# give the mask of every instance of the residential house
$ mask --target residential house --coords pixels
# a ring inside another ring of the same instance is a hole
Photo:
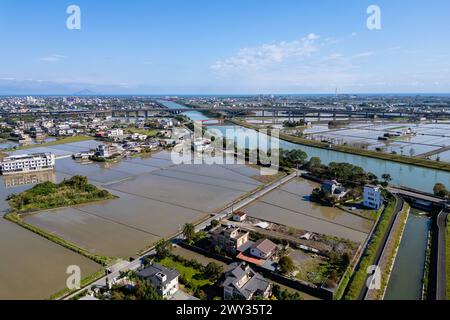
[[[323,192],[330,194],[336,198],[341,199],[344,195],[345,197],[346,192],[345,188],[339,183],[335,180],[330,180],[322,183],[321,188]]]
[[[250,252],[252,256],[262,259],[269,259],[275,252],[278,246],[271,241],[267,239],[261,239],[256,242],[250,247]]]
[[[217,246],[226,252],[230,254],[235,254],[239,251],[238,249],[249,241],[249,232],[243,230],[237,227],[228,226],[226,227],[220,226],[210,231],[211,237],[211,242],[213,246]]]
[[[179,284],[178,280],[180,275],[178,271],[170,269],[158,264],[153,264],[138,273],[138,277],[145,280],[149,281],[152,285],[163,298],[169,298],[177,292],[179,288]]]
[[[224,291],[223,296],[225,300],[234,299],[250,300],[257,297],[266,299],[269,298],[272,293],[272,284],[261,275],[256,273],[247,263],[243,262],[241,263],[235,263],[231,264],[229,269],[225,274],[225,278],[222,284]]]
[[[240,211],[233,214],[233,221],[238,222],[242,222],[246,220],[247,216],[248,215],[244,212]]]

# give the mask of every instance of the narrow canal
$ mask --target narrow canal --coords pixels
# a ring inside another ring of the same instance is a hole
[[[386,173],[390,174],[392,178],[392,184],[396,185],[405,186],[427,192],[432,192],[434,185],[439,182],[450,186],[450,173],[438,170],[431,169],[410,165],[397,163],[384,160],[349,154],[312,147],[299,145],[284,141],[279,141],[280,148],[287,149],[300,149],[306,152],[309,157],[319,157],[325,165],[331,162],[347,162],[361,167],[375,174],[379,177]],[[233,136],[226,136],[227,139],[236,138],[241,147],[246,145],[246,137],[260,137],[259,146],[270,145],[270,137],[258,134],[255,130],[243,128],[235,125],[227,126],[213,126],[208,126],[209,129],[216,129],[223,133],[228,132],[234,132]],[[188,111],[185,114],[194,121],[210,119],[208,117],[199,112],[193,111]],[[174,102],[161,100],[159,102],[169,108],[188,108]]]
[[[412,209],[409,217],[406,226],[394,266],[386,292],[385,296],[385,300],[420,300],[422,295],[423,280],[424,272],[424,266],[426,257],[428,234],[431,227],[431,219],[427,216],[419,214],[424,213],[416,209]]]

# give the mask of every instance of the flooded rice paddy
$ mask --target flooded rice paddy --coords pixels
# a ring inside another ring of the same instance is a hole
[[[178,232],[185,223],[198,221],[221,208],[246,193],[258,187],[260,183],[250,177],[258,174],[259,170],[251,169],[244,174],[239,167],[215,165],[211,166],[193,165],[175,165],[169,160],[168,153],[163,152],[146,159],[142,158],[125,160],[115,165],[80,164],[70,159],[62,159],[57,162],[56,171],[68,175],[82,174],[88,176],[92,182],[103,187],[120,198],[108,201],[48,211],[26,217],[24,221],[56,234],[98,254],[126,258],[134,255],[140,250],[149,246],[161,238],[166,238]]]
[[[322,206],[309,201],[309,196],[314,188],[318,187],[318,184],[299,178],[283,186],[264,196],[254,203],[248,206],[245,210],[250,216],[261,219],[293,227],[307,231],[344,238],[360,243],[364,242],[368,235],[373,225],[373,221],[365,219],[338,209]]]
[[[124,258],[135,256],[138,251],[150,246],[162,237],[166,238],[179,231],[185,223],[198,221],[259,186],[260,182],[252,178],[259,175],[259,170],[241,165],[176,165],[172,162],[170,152],[162,152],[149,156],[126,159],[114,164],[87,163],[77,162],[68,157],[57,160],[54,173],[37,177],[33,179],[18,178],[13,182],[0,179],[0,208],[3,212],[9,208],[6,199],[9,194],[22,192],[38,182],[47,181],[59,182],[76,174],[87,176],[92,183],[108,190],[119,197],[118,199],[66,208],[46,211],[25,217],[26,222],[62,237],[94,253]],[[46,298],[55,292],[64,289],[67,265],[79,265],[86,276],[98,270],[100,266],[70,251],[36,235],[6,220],[0,219],[0,252],[2,259],[0,270],[3,285],[0,291],[0,299],[17,298]],[[44,152],[52,152],[59,156],[65,157],[75,152],[86,151],[99,145],[95,140],[17,151],[13,153]]]
[[[357,147],[365,146],[370,150],[381,150],[387,153],[392,153],[403,154],[407,156],[419,156],[426,153],[435,152],[438,154],[431,156],[432,161],[439,157],[441,161],[450,162],[450,152],[438,152],[439,149],[450,145],[450,124],[446,122],[431,123],[427,122],[419,123],[392,122],[380,121],[360,121],[350,123],[338,128],[329,127],[327,124],[319,123],[308,127],[288,130],[293,132],[300,131],[306,136],[316,140],[326,140],[338,144],[345,144]],[[269,118],[266,120],[256,120],[250,118],[246,120],[250,123],[260,125],[272,125],[274,128],[283,129],[282,123],[290,119],[276,118],[275,121]],[[401,137],[390,141],[381,141],[377,139],[387,133],[400,133],[410,128],[415,135]],[[319,119],[305,119],[308,121],[316,121]],[[323,123],[331,119],[321,119]]]

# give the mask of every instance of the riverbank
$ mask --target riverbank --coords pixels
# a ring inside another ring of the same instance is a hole
[[[431,223],[431,218],[425,215],[417,209],[411,208],[410,212],[400,244],[393,268],[383,299],[388,301],[409,300],[418,301],[422,299],[423,295],[424,282],[427,251],[427,247],[429,243],[429,238]]]
[[[348,284],[347,291],[344,297],[345,300],[358,300],[366,285],[367,273],[368,268],[376,262],[377,254],[380,250],[391,222],[399,201],[397,198],[392,197],[385,209],[368,244],[356,269]]]
[[[296,144],[328,150],[368,157],[383,160],[432,169],[441,170],[441,171],[450,172],[450,163],[448,163],[433,161],[420,158],[409,157],[368,150],[358,149],[346,146],[336,145],[331,145],[328,143],[306,139],[304,138],[291,136],[286,134],[280,133],[278,137],[282,140]],[[261,129],[259,126],[235,119],[228,119],[226,120],[236,125],[257,131]]]
[[[376,290],[369,290],[366,296],[365,300],[381,300],[383,299],[392,273],[394,265],[395,260],[397,256],[400,244],[404,233],[410,210],[410,206],[405,202],[401,213],[398,214],[395,220],[387,241],[384,247],[383,252],[377,264],[379,266],[381,274],[381,288]]]

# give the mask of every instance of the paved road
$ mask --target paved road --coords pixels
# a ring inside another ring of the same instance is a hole
[[[436,300],[445,300],[447,299],[446,295],[447,291],[446,284],[446,236],[447,220],[450,213],[445,210],[439,214],[437,219],[438,235],[438,242],[437,265],[437,270],[436,293]]]
[[[197,232],[204,229],[211,224],[211,221],[216,219],[221,220],[227,217],[235,211],[239,210],[260,198],[261,197],[277,188],[293,179],[297,176],[297,172],[287,176],[260,190],[254,192],[244,199],[241,200],[226,208],[219,213],[198,224],[196,227]],[[69,300],[77,295],[84,290],[89,288],[102,287],[106,286],[107,280],[108,279],[110,283],[115,279],[119,277],[121,272],[129,270],[135,271],[141,267],[143,260],[147,257],[155,254],[157,252],[153,249],[148,251],[132,262],[126,263],[122,262],[119,268],[110,274],[79,290],[62,299]],[[183,237],[180,232],[171,239],[175,242],[181,240]]]

